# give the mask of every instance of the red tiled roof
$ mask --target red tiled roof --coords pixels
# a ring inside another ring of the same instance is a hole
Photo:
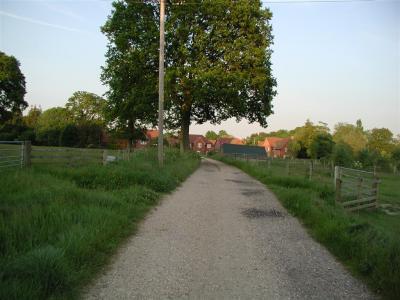
[[[238,138],[233,138],[232,140],[231,138],[230,144],[244,145],[242,144],[244,144],[242,139]]]
[[[265,140],[264,145],[269,144],[269,146],[276,150],[282,149],[287,146],[287,145],[291,139],[289,138],[270,137],[269,138],[268,136]]]
[[[194,143],[196,140],[201,139],[203,142],[207,142],[207,140],[203,135],[195,134],[189,134],[189,137],[190,143]]]

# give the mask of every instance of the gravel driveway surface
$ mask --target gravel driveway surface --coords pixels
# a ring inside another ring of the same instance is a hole
[[[142,223],[137,233],[118,252],[111,264],[88,290],[83,298],[90,299],[268,299],[369,299],[374,298],[362,283],[351,276],[331,254],[309,236],[298,220],[290,216],[277,200],[275,196],[260,183],[237,169],[209,159],[204,159],[199,169],[179,188],[172,194],[165,197],[160,205],[154,209]]]

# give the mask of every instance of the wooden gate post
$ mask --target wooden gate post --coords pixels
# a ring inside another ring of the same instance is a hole
[[[335,201],[336,199],[336,203],[341,203],[341,192],[342,180],[339,178],[337,178],[336,181],[336,189],[335,187],[336,192],[336,196]]]
[[[363,178],[361,177],[358,178],[357,191],[357,199],[361,199],[362,197],[362,192],[361,194],[362,188]]]
[[[378,190],[379,182],[379,178],[375,177],[373,182],[372,187],[374,192],[375,200],[375,206],[377,209],[378,205]]]
[[[31,164],[31,141],[24,141],[23,146],[23,164],[25,167],[29,167]]]
[[[334,185],[336,188],[337,179],[340,179],[341,175],[340,177],[340,168],[339,166],[335,166],[334,169]]]
[[[105,165],[107,164],[107,158],[108,154],[107,156],[107,150],[103,150],[103,161],[102,161],[104,166]]]

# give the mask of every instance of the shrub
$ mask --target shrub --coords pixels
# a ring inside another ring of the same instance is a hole
[[[335,165],[346,167],[351,167],[353,162],[353,152],[350,146],[344,143],[339,143],[335,145],[332,156],[332,159]]]
[[[79,131],[76,125],[72,124],[67,124],[69,125],[65,126],[61,132],[60,137],[60,146],[70,147],[74,147],[78,145],[79,143]]]

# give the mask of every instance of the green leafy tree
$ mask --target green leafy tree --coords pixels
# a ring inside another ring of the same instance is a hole
[[[272,113],[271,102],[275,94],[276,80],[271,74],[271,50],[272,38],[270,20],[272,16],[269,10],[262,7],[261,1],[202,0],[180,1],[175,0],[167,7],[166,30],[166,69],[165,92],[167,124],[171,129],[179,129],[181,137],[181,149],[189,149],[189,125],[194,122],[201,124],[209,121],[214,124],[233,117],[238,120],[245,118],[250,122],[258,122],[263,126],[267,126],[266,117]],[[107,54],[107,64],[103,71],[102,80],[111,88],[107,94],[111,119],[128,128],[138,127],[155,121],[157,97],[158,45],[158,1],[132,1],[117,1],[113,3],[114,11],[102,29],[109,40],[109,48]]]
[[[210,140],[216,140],[218,138],[218,134],[216,132],[209,130],[211,131],[207,131],[205,135],[206,138]]]
[[[218,138],[229,138],[233,136],[229,134],[228,135],[227,131],[223,130],[220,130],[218,133]]]
[[[37,124],[39,118],[42,113],[42,109],[41,108],[36,106],[32,106],[29,110],[26,116],[23,117],[23,121],[27,127],[28,126],[30,128],[35,128]]]
[[[72,118],[69,112],[66,108],[59,107],[55,107],[47,110],[42,113],[39,118],[35,129],[38,142],[45,145],[58,146],[60,139],[60,135],[62,131],[68,124],[72,123]]]
[[[333,152],[332,157],[334,164],[338,166],[351,167],[353,164],[354,159],[353,154],[352,148],[348,145],[344,143],[339,143],[335,145]]]
[[[379,158],[379,153],[375,152],[377,151],[372,151],[367,148],[365,148],[363,149],[357,153],[356,159],[361,163],[361,167],[364,168],[370,168],[376,165]]]
[[[345,143],[349,145],[355,153],[359,152],[366,147],[367,143],[367,137],[363,129],[361,120],[357,120],[356,125],[349,124],[345,123],[340,123],[336,124],[333,136],[333,140],[337,143]]]
[[[181,149],[189,149],[189,127],[192,122],[200,124],[209,121],[214,124],[233,117],[239,120],[245,117],[250,123],[257,122],[262,126],[267,126],[266,117],[272,113],[271,102],[274,95],[275,79],[271,74],[271,62],[270,64],[272,38],[270,22],[272,15],[268,9],[262,8],[261,1],[201,0],[195,0],[186,5],[175,5],[169,6],[166,28],[167,58],[166,84],[167,95],[166,99],[169,104],[169,114],[171,125],[180,129],[182,140]]]
[[[103,127],[101,125],[94,123],[82,123],[84,124],[79,124],[77,127],[79,131],[79,144],[78,142],[79,147],[86,147],[93,148],[102,146]]]
[[[400,146],[398,146],[393,150],[392,154],[392,158],[393,164],[395,167],[395,171],[396,169],[399,170],[400,168]]]
[[[78,124],[87,123],[104,124],[105,120],[104,116],[106,105],[106,101],[101,97],[93,93],[88,92],[84,91],[77,91],[67,100],[66,107],[69,111],[74,122],[74,123]]]
[[[388,129],[386,128],[375,128],[368,132],[368,143],[367,145],[370,150],[378,152],[381,156],[386,157],[390,157],[390,153],[393,151],[394,147],[393,133]]]
[[[158,7],[153,1],[114,1],[113,10],[102,29],[108,40],[108,50],[106,54],[106,64],[103,68],[101,78],[104,84],[108,85],[109,89],[106,94],[107,98],[107,112],[106,117],[110,121],[111,127],[118,136],[127,138],[132,141],[139,138],[143,138],[143,127],[155,125],[157,118],[157,109],[158,91],[157,87],[158,69],[158,37],[159,33],[158,26]]]
[[[309,149],[308,150],[308,154],[311,158],[316,159],[318,159],[327,158],[331,156],[334,145],[334,143],[330,134],[324,133],[318,133],[314,138],[310,145]]]
[[[20,64],[15,57],[6,55],[5,53],[0,51],[0,124],[3,124],[7,121],[11,119],[16,115],[22,116],[22,112],[29,104],[24,100],[24,96],[26,92],[25,85],[25,78],[20,69]]]
[[[258,145],[259,142],[263,142],[268,135],[268,134],[264,132],[260,132],[258,133],[254,133],[249,136],[245,138],[245,143],[248,145]]]
[[[288,153],[291,157],[295,158],[299,157],[299,154],[301,150],[301,145],[298,141],[294,140],[291,140],[288,144]]]
[[[326,123],[320,122],[317,124],[312,123],[309,119],[303,126],[295,128],[293,132],[294,134],[294,140],[299,144],[300,148],[298,152],[298,158],[305,158],[309,157],[309,149],[315,137],[319,134],[329,134],[329,129]]]
[[[62,130],[60,134],[60,146],[73,147],[78,146],[79,142],[79,130],[75,124],[67,124]]]
[[[286,138],[290,137],[295,133],[292,131],[287,130],[283,129],[279,129],[281,130],[274,131],[267,133],[267,137],[277,137]]]

